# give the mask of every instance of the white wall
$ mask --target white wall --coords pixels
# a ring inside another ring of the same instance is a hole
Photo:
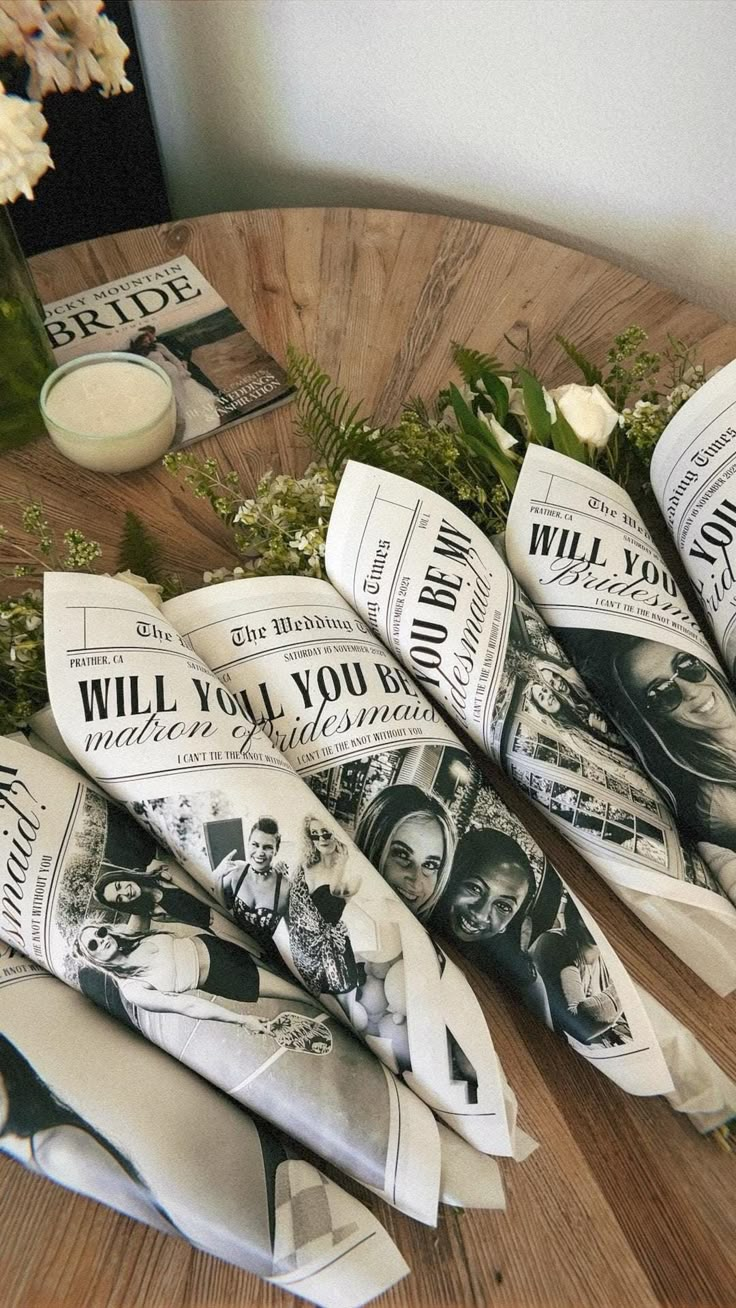
[[[610,258],[736,319],[736,3],[732,0],[134,0],[135,17],[175,215],[264,206],[340,204],[428,210],[496,220]]]

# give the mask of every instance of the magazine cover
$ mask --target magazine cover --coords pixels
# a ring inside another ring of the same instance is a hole
[[[162,367],[172,381],[177,408],[177,423],[172,448],[185,446],[227,426],[272,409],[292,398],[293,391],[281,366],[258,343],[187,256],[45,305],[45,325],[58,365],[81,354],[111,350],[129,352],[147,358]]]

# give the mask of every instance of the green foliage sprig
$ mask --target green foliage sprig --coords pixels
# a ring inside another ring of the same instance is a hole
[[[6,582],[9,593],[0,597],[0,731],[4,734],[20,729],[47,700],[43,636],[43,600],[40,582],[45,571],[88,571],[101,555],[101,546],[76,529],[69,529],[59,538],[49,522],[42,503],[35,499],[27,503],[4,496],[0,502],[21,509],[21,530],[12,534],[0,525],[0,575]],[[20,586],[19,582],[34,583]]]
[[[269,472],[260,480],[253,496],[246,496],[236,472],[223,472],[215,460],[186,452],[179,452],[166,456],[164,463],[170,472],[183,477],[185,485],[199,498],[205,499],[232,534],[233,547],[240,561],[232,568],[223,567],[204,573],[205,583],[243,576],[292,574],[322,577],[327,527],[337,488],[336,478],[328,467],[312,464],[300,478]]]
[[[0,733],[6,734],[25,728],[33,714],[46,704],[48,698],[45,668],[43,629],[43,574],[48,571],[94,571],[102,553],[101,545],[76,528],[68,529],[59,536],[49,521],[42,501],[0,497],[0,502],[20,511],[20,529],[11,531],[0,525],[0,577],[5,581],[4,594],[0,598]],[[119,571],[130,571],[154,584],[163,583],[164,595],[176,593],[176,579],[161,577],[159,548],[149,531],[135,514],[127,513],[120,549]]]
[[[582,374],[587,397],[600,406],[607,425],[595,437],[574,427],[568,392],[573,390],[580,403],[580,386],[550,392],[533,369],[530,335],[520,344],[506,338],[522,362],[506,366],[495,356],[454,342],[451,356],[463,382],[462,389],[453,382],[440,391],[432,405],[416,399],[405,405],[397,424],[377,427],[363,416],[363,409],[334,384],[313,358],[289,351],[290,376],[297,389],[298,427],[337,477],[349,458],[397,472],[449,498],[488,533],[500,530],[504,525],[526,449],[530,444],[541,444],[589,465],[598,466],[625,486],[641,485],[657,439],[673,414],[706,379],[704,367],[694,361],[692,349],[673,337],[662,355],[646,349],[647,334],[634,324],[614,338],[602,366],[589,359],[575,343],[560,335],[555,339]],[[668,389],[657,390],[659,373],[666,371]]]
[[[382,467],[388,468],[393,464],[390,443],[385,440],[382,428],[372,426],[361,414],[361,403],[353,404],[342,389],[335,385],[314,359],[289,347],[287,354],[288,379],[297,387],[296,405],[297,427],[309,442],[317,457],[334,476],[338,475],[349,458],[371,463],[380,458]]]
[[[129,571],[144,578],[152,584],[162,584],[160,549],[142,520],[133,511],[126,511],[123,532],[119,548],[117,567],[119,572]]]
[[[363,405],[353,403],[341,388],[336,387],[314,359],[297,353],[292,347],[289,352],[289,378],[297,388],[296,410],[298,431],[311,443],[316,455],[327,462],[334,479],[338,479],[349,458],[380,467],[419,482],[456,503],[484,529],[497,531],[504,523],[516,475],[512,463],[485,425],[478,436],[474,414],[469,412],[463,441],[458,439],[458,423],[442,411],[465,403],[457,388],[439,396],[431,414],[419,400],[407,403],[396,425],[374,426],[363,418]],[[490,372],[496,361],[468,350],[465,357],[468,368]],[[496,467],[503,467],[507,481],[500,478]]]

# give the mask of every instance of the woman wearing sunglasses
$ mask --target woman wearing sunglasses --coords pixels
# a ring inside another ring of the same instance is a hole
[[[650,769],[673,798],[681,822],[698,841],[736,852],[736,700],[722,672],[693,655],[656,641],[634,639],[614,659],[615,681],[629,711],[635,711],[633,723],[625,710],[620,720]],[[733,899],[736,886],[722,886]]]
[[[357,892],[361,881],[348,866],[348,848],[322,818],[306,816],[303,829],[303,853],[301,863],[292,879],[287,908],[287,926],[292,957],[305,985],[314,994],[327,993],[346,996],[355,990],[358,980],[358,969],[345,925],[341,919],[348,899]]]
[[[192,992],[200,991],[218,998],[253,1004],[261,997],[300,997],[293,983],[259,966],[245,949],[209,933],[178,935],[165,930],[128,933],[93,920],[81,926],[75,949],[81,958],[116,977],[123,1000],[146,1011],[174,1013],[197,1020],[213,1020],[247,1027],[253,1034],[269,1034],[269,1025],[259,1019],[230,1009]]]

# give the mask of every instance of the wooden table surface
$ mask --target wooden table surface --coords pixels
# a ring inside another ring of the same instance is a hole
[[[571,372],[553,338],[558,330],[598,358],[614,333],[635,322],[647,329],[653,349],[665,347],[668,333],[700,343],[708,367],[736,357],[736,326],[608,263],[505,228],[435,216],[371,210],[313,209],[242,212],[201,218],[104,238],[40,255],[32,261],[42,299],[51,300],[183,254],[190,256],[252,331],[281,360],[289,342],[310,353],[381,421],[394,417],[406,396],[430,396],[447,379],[450,341],[459,341],[511,359],[503,333],[518,339],[530,328],[538,370],[552,383],[571,380]],[[366,1195],[411,1264],[414,1273],[378,1303],[409,1308],[646,1308],[736,1304],[736,1160],[702,1139],[661,1100],[628,1098],[478,977],[477,984],[505,1070],[520,1099],[522,1124],[542,1146],[523,1166],[503,1163],[508,1202],[506,1214],[443,1211],[437,1232],[420,1226]],[[237,1308],[298,1302],[241,1272],[22,1171],[14,1162],[0,1157],[0,1307],[14,1308]],[[160,467],[116,479],[87,472],[61,459],[45,439],[3,460],[3,493],[42,495],[50,519],[62,528],[79,525],[104,544],[107,566],[113,566],[125,508],[135,508],[161,540],[167,561],[195,584],[204,569],[232,562],[225,535],[207,507],[190,496]],[[528,806],[512,801],[600,922],[633,974],[695,1031],[724,1068],[736,1077],[736,998],[720,1001],[642,927]],[[288,406],[199,445],[252,481],[270,466],[301,471],[309,455],[294,435]]]

